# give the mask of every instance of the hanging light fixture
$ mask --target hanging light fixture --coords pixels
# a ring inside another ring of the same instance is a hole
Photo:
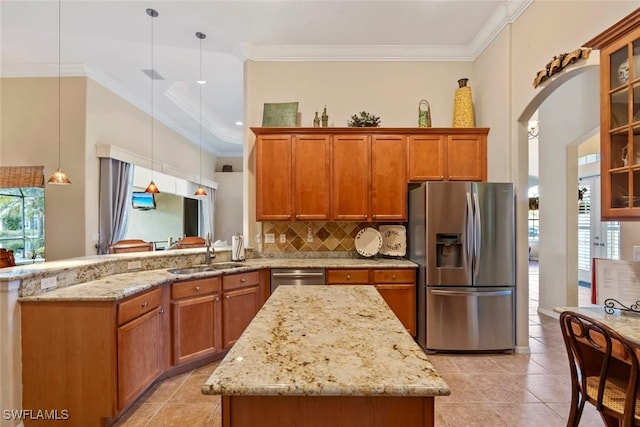
[[[151,180],[145,190],[146,193],[151,193],[156,194],[160,192],[153,180],[154,164],[153,154],[154,140],[154,80],[155,76],[154,63],[154,44],[153,21],[158,15],[157,11],[149,7],[146,12],[151,18],[151,68],[149,73],[151,81]]]
[[[530,140],[535,139],[538,137],[539,131],[538,125],[538,121],[530,121],[529,124],[528,135],[528,139]]]
[[[199,85],[199,164],[200,172],[199,185],[197,189],[193,195],[200,197],[208,196],[202,184],[202,87],[206,82],[202,77],[202,41],[207,35],[201,32],[196,32],[195,35],[200,41],[200,62],[199,79],[197,82]]]
[[[61,168],[61,0],[58,0],[58,21],[59,27],[58,60],[58,167],[48,180],[48,184],[65,185],[70,185],[71,183],[64,171]]]

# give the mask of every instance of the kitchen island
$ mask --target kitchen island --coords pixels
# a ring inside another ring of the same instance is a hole
[[[222,418],[224,427],[244,427],[259,425],[263,427],[289,426],[312,427],[329,426],[388,427],[434,426],[434,397],[450,395],[450,389],[374,288],[358,286],[285,286],[277,289],[201,389],[203,393],[222,395]]]

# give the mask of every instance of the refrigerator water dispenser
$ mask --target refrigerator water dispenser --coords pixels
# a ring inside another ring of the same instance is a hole
[[[462,250],[463,248],[461,234],[446,234],[436,233],[436,246],[437,252],[436,267],[453,268],[462,267]]]

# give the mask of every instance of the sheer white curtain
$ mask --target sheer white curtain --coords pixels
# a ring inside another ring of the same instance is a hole
[[[99,222],[99,231],[98,254],[107,254],[109,245],[121,240],[126,236],[131,210],[131,201],[133,189],[133,180],[134,166],[128,163],[109,158],[100,158]]]
[[[216,190],[212,188],[206,187],[207,195],[202,200],[201,206],[202,212],[202,216],[203,220],[202,225],[203,236],[206,237],[208,232],[212,240],[212,244],[215,239],[215,196]]]

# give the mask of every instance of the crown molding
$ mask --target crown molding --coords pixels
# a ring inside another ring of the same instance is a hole
[[[499,6],[473,40],[467,45],[322,45],[257,45],[245,44],[235,51],[241,60],[266,61],[474,61],[502,30],[508,25],[514,22],[521,13],[532,4],[534,0],[512,0],[503,3]]]

